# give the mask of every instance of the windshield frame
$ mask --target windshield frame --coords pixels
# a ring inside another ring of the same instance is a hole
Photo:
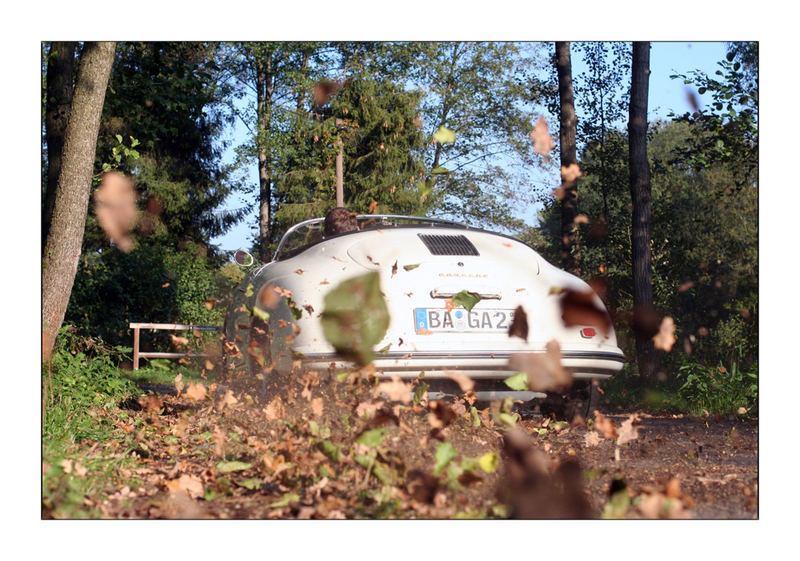
[[[365,215],[357,215],[356,219],[359,223],[359,229],[322,238],[322,233],[324,218],[313,218],[296,224],[289,228],[282,237],[274,253],[272,261],[282,261],[290,258],[323,241],[371,230],[379,229],[416,227],[431,228],[450,228],[466,230],[481,230],[463,224],[447,220],[427,217],[383,214],[369,214]],[[318,225],[319,238],[315,240],[293,248],[286,249],[289,240],[299,229],[306,228],[313,225]],[[395,223],[391,221],[408,221],[411,223]]]

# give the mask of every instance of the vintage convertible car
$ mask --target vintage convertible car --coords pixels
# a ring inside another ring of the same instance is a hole
[[[309,219],[290,228],[284,235],[271,262],[253,268],[235,294],[224,325],[227,344],[253,374],[271,363],[270,376],[289,371],[297,359],[311,369],[353,368],[324,337],[320,319],[326,294],[343,281],[373,271],[379,273],[380,287],[391,317],[383,340],[374,346],[377,353],[373,362],[379,376],[415,378],[424,371],[426,383],[440,382],[446,389],[453,371],[473,378],[479,398],[494,399],[512,391],[502,382],[516,371],[508,365],[511,355],[543,354],[549,340],[559,341],[562,366],[573,374],[581,400],[590,408],[594,399],[589,381],[607,378],[622,368],[624,357],[611,326],[606,332],[592,325],[564,325],[561,299],[565,291],[590,292],[587,283],[549,264],[531,248],[514,238],[448,221],[427,218],[385,215],[357,216],[358,230],[323,237],[323,218]],[[509,336],[509,327],[519,305],[527,317],[527,339]],[[481,298],[471,309],[453,306],[453,297],[465,290]],[[522,391],[511,394],[524,400],[544,396],[540,393]],[[593,304],[606,315],[601,299],[592,293]]]

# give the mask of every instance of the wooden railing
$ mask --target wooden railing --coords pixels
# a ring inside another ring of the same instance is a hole
[[[180,324],[148,323],[130,323],[129,325],[133,330],[134,334],[133,347],[133,369],[138,371],[139,365],[139,358],[181,358],[183,357],[196,358],[208,357],[212,355],[197,353],[141,352],[139,351],[140,329],[163,330],[178,330],[217,331],[221,330],[221,326],[204,326]]]

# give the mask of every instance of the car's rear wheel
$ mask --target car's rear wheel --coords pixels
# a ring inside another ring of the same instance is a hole
[[[269,326],[267,322],[259,318],[254,317],[251,322],[247,354],[248,374],[248,380],[257,391],[259,397],[266,400],[269,391],[268,374],[269,367],[271,364],[271,353],[269,331]]]
[[[546,416],[553,416],[558,420],[571,422],[580,416],[584,421],[594,417],[594,413],[599,403],[599,391],[596,383],[590,380],[575,381],[568,392],[561,394],[548,393],[546,398],[540,403],[540,412]]]

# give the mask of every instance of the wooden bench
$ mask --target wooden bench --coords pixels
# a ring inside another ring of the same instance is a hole
[[[207,354],[189,353],[151,352],[139,352],[140,330],[143,329],[159,330],[212,331],[219,331],[223,328],[219,326],[206,326],[179,324],[153,323],[130,323],[129,325],[133,330],[134,334],[133,347],[133,369],[138,371],[139,365],[139,358],[180,358],[184,357],[195,358],[200,358],[212,356]]]

